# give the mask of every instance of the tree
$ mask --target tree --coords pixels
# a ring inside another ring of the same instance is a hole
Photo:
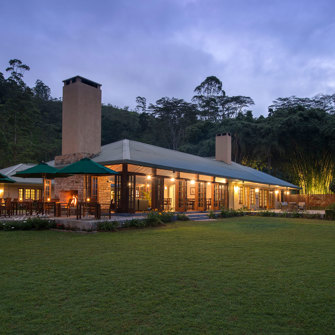
[[[330,182],[329,186],[329,190],[333,193],[335,193],[335,179],[334,179]]]
[[[220,105],[219,100],[226,95],[222,87],[222,83],[217,77],[213,76],[209,76],[199,85],[194,89],[195,94],[191,101],[196,103],[201,113],[200,115],[202,119],[209,120],[215,122],[219,119]]]
[[[150,103],[149,109],[156,118],[158,118],[161,123],[160,133],[165,135],[166,140],[169,145],[172,149],[177,149],[179,146],[184,136],[186,126],[196,121],[196,115],[197,113],[195,105],[190,103],[185,102],[183,99],[169,98],[165,97],[157,100],[155,105]]]
[[[14,81],[21,86],[23,85],[24,87],[23,76],[24,72],[30,70],[30,67],[22,63],[22,61],[18,59],[11,59],[9,62],[9,67],[6,68],[6,72],[10,72],[10,76],[9,79]]]
[[[146,99],[147,98],[139,96],[137,97],[136,98],[136,103],[137,103],[136,107],[136,111],[140,113],[141,111],[142,113],[146,112],[147,108],[147,104]]]
[[[33,89],[34,96],[43,101],[47,101],[50,100],[51,94],[50,96],[51,91],[49,87],[42,82],[42,81],[38,79],[35,83],[35,87]]]

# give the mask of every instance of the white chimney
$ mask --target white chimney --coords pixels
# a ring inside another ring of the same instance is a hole
[[[231,164],[231,137],[230,133],[224,133],[220,134],[216,135],[215,159],[219,161],[222,161],[228,164]]]

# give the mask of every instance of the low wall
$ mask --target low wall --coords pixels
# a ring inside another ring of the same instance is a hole
[[[290,202],[305,202],[306,204],[306,208],[309,209],[314,209],[321,208],[323,209],[332,203],[335,203],[335,194],[315,194],[311,195],[305,194],[290,194],[292,195],[285,196],[285,201]]]

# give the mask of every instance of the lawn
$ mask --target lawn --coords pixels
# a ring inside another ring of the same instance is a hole
[[[335,334],[335,223],[313,220],[252,217],[240,217],[213,222],[179,222],[159,228],[107,233],[86,234],[54,231],[26,231],[0,232],[0,334],[267,334]]]

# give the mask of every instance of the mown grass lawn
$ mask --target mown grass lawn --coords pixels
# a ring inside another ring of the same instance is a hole
[[[242,217],[213,222],[192,222],[171,224],[161,228],[125,231],[116,233],[84,234],[52,231],[0,232],[0,334],[314,334],[335,334],[335,223],[297,219]]]

